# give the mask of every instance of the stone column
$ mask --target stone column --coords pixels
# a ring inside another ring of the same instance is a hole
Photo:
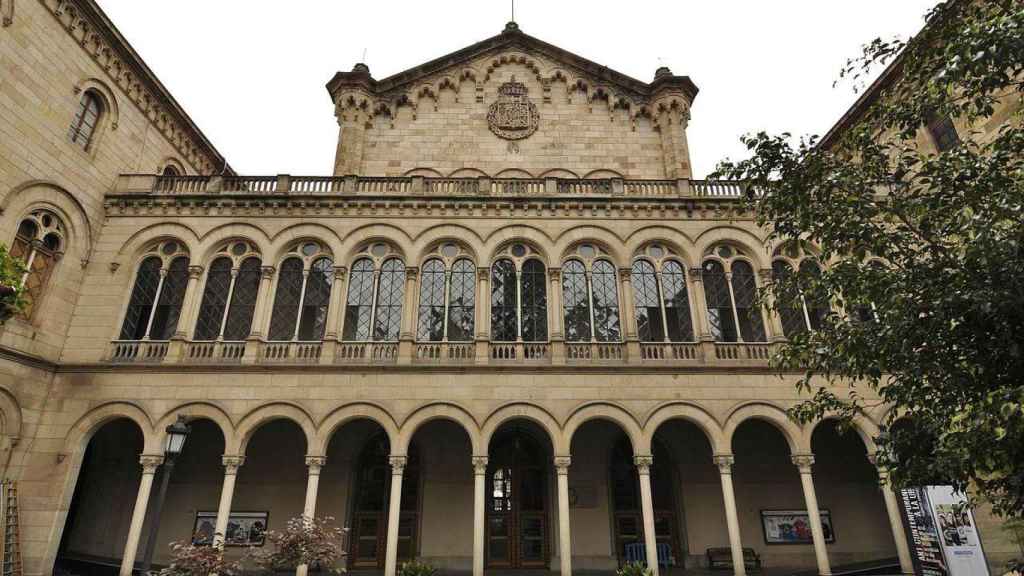
[[[326,329],[325,340],[337,340],[341,331],[341,320],[347,289],[345,282],[347,275],[347,268],[344,266],[334,266],[334,280],[332,284]]]
[[[179,322],[173,336],[174,339],[185,339],[190,337],[194,328],[198,313],[198,303],[202,300],[197,293],[197,284],[204,270],[202,266],[196,265],[192,265],[188,267],[188,279],[182,309],[182,314],[179,318]]]
[[[488,462],[488,456],[472,456],[474,472],[474,509],[473,560],[473,576],[483,576],[484,572],[485,521],[486,491],[486,477]]]
[[[690,281],[689,286],[693,311],[693,326],[695,338],[700,344],[705,364],[714,360],[714,338],[711,333],[705,292],[703,284],[702,269],[697,266],[689,270]]]
[[[791,457],[794,465],[798,467],[810,524],[819,573],[822,576],[831,575],[825,540],[823,532],[818,503],[813,482],[812,469],[815,457],[811,454],[795,454]]]
[[[224,477],[221,496],[215,525],[214,544],[223,543],[225,537],[230,514],[238,468],[244,464],[245,456],[237,455],[223,455],[222,459],[222,463],[224,467]]]
[[[475,300],[476,306],[475,313],[476,363],[485,365],[488,361],[489,349],[490,315],[491,300],[490,281],[490,269],[485,267],[477,267],[477,295]]]
[[[559,530],[560,576],[571,576],[572,555],[568,473],[571,460],[571,456],[559,456],[554,459],[557,475]]]
[[[638,472],[641,496],[645,548],[648,568],[651,570],[652,576],[659,576],[659,570],[657,552],[652,492],[650,480],[650,467],[653,463],[653,456],[645,455],[643,456],[634,456],[634,462]]]
[[[416,330],[415,321],[416,323],[417,297],[416,282],[419,269],[415,267],[406,267],[406,278],[403,299],[402,317],[399,340],[398,362],[404,364],[410,364],[414,353],[413,344]]]
[[[879,482],[896,546],[901,568],[901,573],[909,575],[914,573],[914,568],[903,523],[898,501],[889,481],[889,472],[887,467],[878,465],[876,454],[872,453],[868,455],[870,462],[877,467]]]
[[[274,266],[261,266],[261,278],[260,285],[255,306],[254,317],[250,332],[251,337],[258,339],[265,336],[272,301],[271,296],[272,281],[275,271]]]
[[[140,485],[138,490],[120,570],[120,576],[131,576],[134,565],[143,526],[145,519],[155,473],[158,467],[163,463],[164,457],[160,455],[148,455],[144,454],[139,457],[142,468],[142,473]]]
[[[713,457],[715,463],[719,468],[729,540],[735,576],[745,576],[745,564],[743,552],[731,471],[735,457],[731,454],[718,454]]]
[[[550,338],[553,340],[560,340],[564,338],[563,325],[562,297],[561,276],[561,268],[553,267],[548,269],[548,274],[550,286],[550,294],[548,300],[548,319]]]
[[[777,342],[786,340],[784,331],[779,314],[773,312],[774,304],[774,298],[770,297],[767,303],[768,309],[761,308],[764,318],[768,321],[765,323],[766,333],[766,340],[769,342]],[[772,270],[769,268],[761,268],[758,273],[762,288],[772,282]]]
[[[407,456],[390,456],[389,461],[392,471],[387,532],[386,552],[384,576],[395,576],[397,568],[397,555],[402,485],[404,470],[407,463]]]
[[[303,515],[307,520],[311,521],[315,518],[315,513],[319,481],[321,469],[326,463],[326,456],[307,456],[305,460],[308,469],[307,484]],[[296,576],[305,576],[308,572],[308,565],[302,564],[296,568]]]
[[[635,318],[633,291],[631,280],[632,269],[628,267],[618,268],[621,288],[620,306],[624,337],[627,350],[627,362],[640,362],[640,346]]]

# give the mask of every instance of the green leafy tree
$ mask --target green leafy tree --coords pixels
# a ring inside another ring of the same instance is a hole
[[[773,244],[802,240],[819,247],[823,270],[819,275],[796,272],[778,278],[765,288],[764,301],[778,313],[801,297],[834,303],[822,329],[795,335],[774,359],[779,369],[803,373],[799,385],[810,397],[790,414],[804,423],[831,413],[848,420],[867,407],[865,386],[894,409],[881,440],[880,460],[891,468],[896,485],[921,485],[943,480],[962,488],[973,485],[1001,514],[1019,516],[1024,512],[1024,133],[1021,110],[1024,87],[1024,4],[1019,0],[949,1],[932,8],[923,31],[908,41],[875,39],[843,67],[841,78],[857,82],[884,66],[877,96],[844,128],[826,139],[762,133],[743,138],[751,157],[722,163],[716,175],[749,181],[750,201]],[[955,119],[960,135],[937,152],[924,126],[947,118]],[[896,416],[905,416],[912,425],[892,426]]]
[[[6,246],[0,244],[0,325],[13,315],[24,310],[27,303],[25,296],[25,288],[21,280],[27,270],[25,263],[22,259],[11,255]]]

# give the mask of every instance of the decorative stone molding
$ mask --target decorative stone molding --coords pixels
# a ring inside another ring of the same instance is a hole
[[[222,455],[222,465],[224,466],[226,475],[237,474],[238,468],[245,464],[245,456],[239,455]]]
[[[340,281],[344,281],[348,271],[348,268],[345,266],[334,266],[334,276],[335,280]]]
[[[529,137],[538,129],[540,116],[535,104],[529,100],[527,86],[515,80],[514,75],[512,81],[502,84],[498,90],[498,99],[490,106],[487,117],[488,126],[492,133],[505,140],[520,140]]]
[[[699,267],[693,267],[689,269],[689,274],[692,281],[697,282],[702,282],[702,269]]]
[[[311,475],[316,475],[320,474],[321,470],[326,464],[327,459],[326,456],[307,456],[305,459],[305,463],[308,469],[308,473]]]
[[[399,475],[403,474],[408,461],[408,456],[389,456],[388,460],[391,467],[393,475]]]
[[[140,463],[142,467],[142,474],[155,474],[158,467],[164,463],[164,456],[160,455],[150,455],[144,454],[140,456]]]
[[[793,454],[791,457],[793,464],[798,467],[801,474],[810,474],[815,461],[814,454]]]
[[[554,464],[558,475],[563,475],[568,474],[568,470],[571,464],[571,456],[556,456],[554,459]]]
[[[490,277],[490,272],[491,272],[490,268],[486,267],[477,267],[477,277],[478,281],[489,281]]]
[[[268,279],[272,278],[276,270],[274,266],[261,266],[261,279]]]
[[[632,270],[630,267],[619,267],[618,272],[620,281],[625,282],[631,282],[631,278]]]
[[[714,455],[713,460],[716,466],[718,467],[720,474],[730,474],[735,461],[734,455],[730,454],[722,454],[718,455]]]
[[[189,278],[195,280],[199,279],[203,273],[204,267],[200,265],[189,265],[188,270]]]
[[[472,463],[474,470],[474,475],[485,475],[487,468],[489,460],[488,456],[472,456]]]
[[[649,474],[650,468],[653,464],[653,455],[645,455],[643,456],[634,456],[634,463],[639,473],[644,475]]]

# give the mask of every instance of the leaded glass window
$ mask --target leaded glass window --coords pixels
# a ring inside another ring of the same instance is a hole
[[[517,278],[515,265],[512,260],[502,259],[493,264],[491,276],[491,337],[493,341],[512,342],[517,340],[518,325],[517,302]]]
[[[348,341],[367,341],[370,337],[370,330],[374,297],[374,264],[370,258],[361,258],[353,264],[349,279],[348,294],[346,304],[343,340]]]
[[[792,338],[798,334],[807,330],[807,326],[802,303],[794,301],[784,302],[780,300],[776,303],[784,334],[788,338]],[[772,265],[773,278],[776,283],[784,283],[790,280],[793,273],[793,268],[789,263],[781,260],[775,260]]]
[[[46,210],[36,210],[22,220],[10,249],[11,256],[23,259],[26,269],[20,280],[25,289],[24,296],[27,305],[21,314],[26,318],[30,318],[41,299],[53,271],[63,254],[65,233],[63,224],[56,215]]]
[[[757,288],[753,268],[746,261],[734,261],[731,268],[732,274],[732,287],[735,300],[736,317],[739,324],[740,334],[744,342],[765,342],[766,338],[761,310],[756,303]]]
[[[583,263],[577,260],[569,260],[562,267],[562,278],[565,340],[570,342],[591,341],[591,313],[586,273]]]
[[[326,257],[322,257],[313,261],[306,278],[305,289],[300,313],[297,339],[301,341],[317,341],[323,338],[325,332],[331,291],[334,275],[332,259]]]
[[[723,264],[716,260],[707,260],[703,266],[702,275],[708,312],[708,316],[711,332],[716,341],[723,342],[738,342],[738,331],[728,282]]]
[[[120,335],[120,340],[142,340],[146,335],[154,304],[161,281],[161,275],[162,259],[158,256],[152,256],[145,259],[140,265],[138,270]]]
[[[230,341],[238,341],[246,339],[250,335],[262,274],[260,257],[249,257],[243,261],[235,277],[230,304],[223,330],[224,339]]]
[[[664,332],[658,280],[654,267],[648,260],[636,260],[633,265],[631,273],[631,279],[633,290],[634,306],[637,323],[637,334],[640,341],[645,342],[664,342]]]
[[[685,272],[682,265],[674,260],[667,260],[662,267],[662,282],[668,340],[672,342],[689,342],[694,341],[694,335]]]
[[[448,317],[447,340],[452,341],[470,341],[474,340],[475,316],[475,292],[476,284],[475,267],[472,261],[465,259],[459,259],[454,264],[451,271],[448,304]]]
[[[69,129],[69,138],[72,142],[77,144],[83,149],[88,150],[94,136],[103,108],[99,95],[90,89],[83,93],[78,109]]]
[[[397,341],[400,335],[401,323],[401,314],[404,294],[405,280],[405,267],[401,260],[392,257],[383,263],[378,283],[373,334],[373,341]]]
[[[445,293],[446,275],[444,262],[439,259],[431,259],[423,265],[420,278],[420,292],[418,318],[417,340],[424,342],[439,342],[444,339],[445,321]]]
[[[176,330],[189,280],[189,259],[185,247],[177,240],[163,240],[150,246],[138,269],[119,337],[123,340],[168,340]]]
[[[615,267],[609,262],[604,260],[598,260],[593,263],[591,280],[592,288],[593,312],[594,319],[593,323],[595,340],[599,342],[617,342],[621,340],[620,317]]]
[[[195,341],[214,340],[219,337],[225,312],[227,307],[229,293],[232,281],[232,260],[227,257],[220,257],[212,262],[209,269],[194,336]]]
[[[175,331],[180,317],[182,305],[187,287],[189,273],[188,269],[189,261],[187,257],[178,257],[171,261],[161,287],[154,312],[149,335],[151,340],[169,340]]]
[[[303,262],[297,256],[284,261],[280,267],[268,336],[269,340],[278,341],[285,341],[294,339],[298,312],[303,288]]]
[[[784,294],[776,293],[778,309],[784,334],[788,339],[808,330],[820,330],[831,311],[828,298],[809,293],[808,290],[814,290],[816,279],[820,277],[821,271],[814,252],[808,243],[794,241],[786,244],[776,251],[772,267],[773,280],[779,284],[790,283]],[[794,278],[794,267],[799,266],[799,278]],[[799,286],[792,286],[794,280],[799,280]]]
[[[524,342],[538,342],[547,340],[547,311],[546,288],[546,273],[544,264],[536,259],[530,259],[524,263],[521,275],[520,300],[521,322],[521,337]]]
[[[811,330],[820,330],[823,326],[830,311],[830,306],[827,298],[820,295],[809,294],[805,292],[803,296],[803,303],[806,313],[806,318],[809,324]],[[806,259],[800,263],[801,274],[805,277],[815,280],[819,279],[821,274],[821,270],[817,263],[810,259]]]

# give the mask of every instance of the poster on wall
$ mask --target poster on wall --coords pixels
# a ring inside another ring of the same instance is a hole
[[[241,547],[264,546],[269,512],[264,511],[260,512],[230,512],[225,538],[225,547]],[[198,511],[196,517],[193,532],[193,545],[212,545],[214,535],[217,515],[216,511]]]
[[[761,510],[762,525],[766,544],[814,544],[808,512],[804,510]],[[835,535],[830,510],[822,509],[820,514],[825,543],[835,543]]]
[[[958,493],[950,486],[928,486],[926,492],[932,516],[935,520],[945,560],[951,576],[986,576],[990,574],[973,514],[964,495]]]
[[[925,491],[919,488],[905,488],[900,491],[902,503],[902,512],[907,529],[907,534],[915,568],[915,574],[922,576],[950,576],[947,568],[942,550],[937,527],[932,516]]]

